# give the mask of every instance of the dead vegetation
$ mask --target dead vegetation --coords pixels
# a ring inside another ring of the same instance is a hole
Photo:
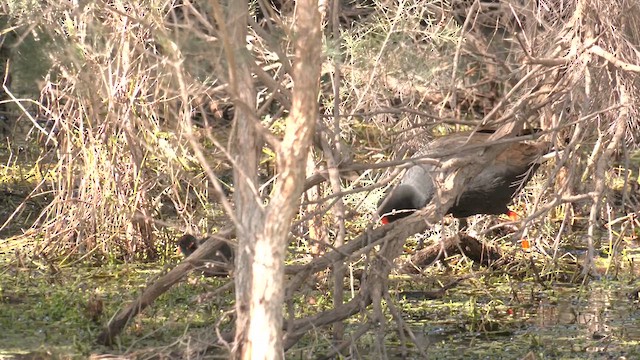
[[[638,118],[640,5],[630,1],[566,0],[537,1],[524,0],[492,2],[338,2],[322,9],[324,43],[319,115],[305,172],[307,178],[300,206],[288,239],[302,251],[288,255],[283,347],[291,348],[312,329],[334,328],[335,348],[325,355],[329,358],[372,330],[382,342],[386,314],[381,303],[394,304],[387,283],[406,238],[436,224],[467,182],[519,127],[537,127],[558,153],[541,172],[545,174],[516,203],[528,216],[521,221],[516,239],[526,234],[540,254],[536,262],[557,265],[565,247],[583,247],[588,251],[581,264],[581,280],[596,275],[593,263],[602,244],[609,242],[613,268],[625,266],[617,255],[638,240],[640,122]],[[180,233],[214,233],[232,242],[236,233],[222,225],[245,223],[229,193],[256,207],[273,202],[279,190],[273,189],[284,169],[275,161],[293,104],[293,2],[261,1],[251,5],[247,41],[249,84],[239,89],[229,70],[234,66],[224,52],[231,38],[215,15],[214,2],[198,5],[185,1],[91,3],[75,8],[70,4],[42,2],[42,7],[27,14],[5,5],[11,16],[5,27],[18,35],[15,46],[30,32],[50,35],[46,44],[51,67],[34,111],[6,86],[7,111],[17,121],[36,126],[39,113],[54,123],[38,130],[46,135],[42,166],[47,171],[31,194],[49,193],[51,200],[18,244],[26,253],[55,259],[156,260],[162,247],[171,247]],[[404,159],[434,136],[445,132],[484,127],[501,129],[479,157],[441,154],[443,194],[418,215],[386,227],[373,227],[372,214],[383,190],[409,162]],[[180,279],[216,245],[213,241],[155,283],[113,319],[99,339],[108,344],[138,312]],[[321,278],[335,296],[334,308],[319,312],[306,307],[307,316],[297,316],[292,304],[311,280]],[[249,128],[264,140],[255,166],[245,164],[239,140]],[[342,304],[345,269],[357,263],[359,291]],[[342,333],[340,322],[360,312],[368,319],[348,334]],[[253,86],[255,106],[238,110],[238,92]],[[230,328],[218,336],[221,343],[234,340]],[[321,275],[333,269],[333,284]],[[249,121],[238,123],[238,111]]]

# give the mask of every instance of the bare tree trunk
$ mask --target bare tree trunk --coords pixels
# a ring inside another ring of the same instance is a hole
[[[234,351],[234,357],[245,359],[284,359],[282,340],[284,290],[284,262],[291,221],[299,205],[298,200],[301,194],[305,175],[305,162],[318,114],[318,98],[321,58],[320,17],[317,6],[317,0],[306,0],[297,2],[296,23],[296,49],[293,76],[295,84],[291,113],[286,123],[286,131],[282,141],[273,145],[277,154],[278,178],[273,196],[267,207],[263,207],[257,193],[257,169],[262,141],[260,124],[255,114],[255,95],[247,62],[248,56],[246,49],[247,3],[242,1],[229,2],[227,48],[230,67],[230,79],[235,105],[235,135],[233,140],[235,197],[237,219],[238,251],[236,259],[236,304],[237,322]]]
[[[257,243],[256,234],[260,233],[264,223],[264,211],[257,192],[258,184],[258,170],[259,158],[264,141],[261,132],[261,125],[256,116],[256,95],[249,65],[250,55],[246,47],[248,20],[248,1],[230,1],[224,10],[217,0],[211,1],[216,21],[220,26],[221,39],[224,45],[227,61],[229,65],[229,89],[234,105],[234,130],[229,142],[234,170],[234,194],[238,248],[235,260],[236,315],[236,333],[233,351],[236,358],[241,356],[247,358],[246,354],[251,354],[251,345],[248,338],[248,331],[251,321],[251,307],[250,303],[253,287],[253,264]]]

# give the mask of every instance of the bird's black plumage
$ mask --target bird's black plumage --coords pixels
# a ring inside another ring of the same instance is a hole
[[[539,165],[537,161],[547,150],[549,146],[544,142],[515,142],[506,146],[475,178],[471,179],[455,203],[447,212],[458,218],[462,218],[477,214],[510,214],[507,206],[518,192],[531,178]],[[434,178],[439,169],[436,165],[424,163],[409,167],[400,182],[379,204],[378,213],[385,224],[407,216],[427,205],[436,193]],[[418,156],[430,155],[435,157],[439,153],[450,152],[460,148],[463,155],[469,155],[469,151],[483,151],[478,149],[465,151],[464,147],[486,143],[494,130],[482,130],[477,132],[455,133],[441,137],[428,144],[415,155]],[[525,130],[517,136],[529,134],[536,130]]]

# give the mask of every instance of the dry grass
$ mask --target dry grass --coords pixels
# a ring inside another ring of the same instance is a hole
[[[496,125],[516,119],[547,130],[547,135],[563,152],[549,168],[539,196],[528,203],[529,210],[562,206],[563,230],[572,217],[588,216],[590,240],[602,218],[629,231],[636,225],[624,210],[637,200],[637,176],[633,175],[638,142],[636,52],[633,42],[639,36],[631,5],[624,2],[601,3],[592,1],[554,3],[536,8],[529,2],[476,7],[454,2],[453,9],[436,3],[409,2],[361,7],[351,5],[340,20],[344,27],[339,41],[327,36],[324,90],[321,98],[324,124],[319,135],[341,151],[338,163],[382,161],[381,153],[410,154],[435,134],[481,124]],[[211,217],[221,194],[213,174],[229,185],[228,172],[232,165],[227,152],[233,108],[226,90],[226,66],[221,53],[220,37],[208,6],[157,1],[142,3],[94,3],[70,12],[66,4],[46,3],[25,13],[11,6],[16,33],[26,38],[29,32],[48,35],[40,42],[51,66],[34,112],[21,101],[21,122],[42,125],[37,119],[48,119],[47,127],[36,127],[47,146],[46,172],[34,193],[51,192],[54,197],[27,235],[39,234],[33,252],[103,258],[155,258],[163,243],[177,232],[206,232],[218,225]],[[258,114],[276,137],[290,105],[291,14],[286,7],[263,18],[260,3],[253,6],[255,16],[250,40],[259,95]],[[360,171],[359,180],[349,183],[349,189],[370,188],[377,175]],[[361,197],[355,209],[371,211],[378,195]],[[264,179],[273,175],[271,150],[265,146]],[[343,78],[338,90],[330,79],[338,63]],[[614,195],[606,179],[616,182]],[[318,217],[330,209],[321,205]],[[618,25],[615,14],[625,14]],[[330,195],[329,189],[320,189],[320,194]]]

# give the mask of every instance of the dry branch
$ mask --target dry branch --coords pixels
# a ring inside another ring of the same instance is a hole
[[[445,257],[457,254],[461,254],[480,264],[489,265],[502,257],[499,250],[491,247],[466,234],[458,234],[458,235],[446,238],[440,242],[420,250],[413,254],[408,262],[401,267],[398,271],[405,274],[417,274],[430,265]]]

